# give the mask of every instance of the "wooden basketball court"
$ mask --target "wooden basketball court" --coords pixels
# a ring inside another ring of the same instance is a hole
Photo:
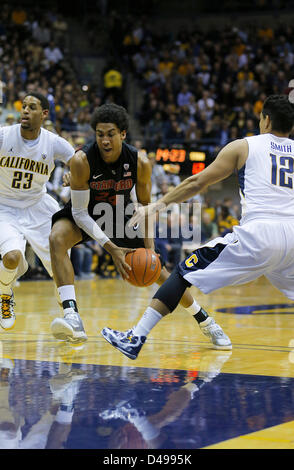
[[[117,448],[186,449],[294,449],[294,305],[263,278],[242,287],[227,287],[207,296],[192,288],[191,292],[202,306],[212,314],[232,340],[233,348],[231,352],[213,350],[208,340],[200,331],[194,319],[181,307],[160,322],[151,333],[137,360],[129,360],[106,342],[99,333],[105,325],[122,331],[134,325],[143,312],[156,289],[154,285],[147,288],[136,288],[119,279],[97,279],[90,281],[77,281],[76,286],[78,305],[88,337],[86,344],[74,347],[54,339],[50,333],[50,323],[56,315],[63,316],[55,300],[53,281],[22,282],[15,292],[17,322],[13,330],[0,333],[0,357],[1,377],[0,400],[0,448],[30,448],[113,449]]]

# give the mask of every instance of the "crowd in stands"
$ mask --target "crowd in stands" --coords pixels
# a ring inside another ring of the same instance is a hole
[[[267,95],[275,93],[287,93],[290,80],[294,77],[294,62],[293,27],[281,22],[274,28],[264,25],[259,27],[249,26],[240,28],[231,26],[207,31],[201,30],[201,25],[196,20],[191,27],[182,28],[179,32],[172,33],[151,24],[148,18],[120,17],[113,12],[109,20],[109,38],[115,35],[117,47],[117,55],[120,55],[123,64],[133,71],[144,98],[142,107],[137,114],[144,136],[144,145],[151,151],[162,145],[166,146],[183,145],[202,147],[214,152],[233,139],[258,134],[258,121],[263,101]]]
[[[183,146],[205,151],[215,155],[220,148],[234,139],[257,134],[259,116],[265,96],[274,93],[288,93],[290,80],[294,77],[294,63],[293,26],[278,25],[274,28],[267,26],[227,27],[205,31],[199,24],[172,32],[156,27],[148,17],[136,18],[113,11],[103,17],[104,29],[108,33],[106,51],[111,53],[103,71],[103,83],[101,91],[90,82],[85,88],[80,82],[78,72],[74,67],[69,49],[69,25],[67,19],[55,9],[45,12],[38,8],[28,9],[3,4],[0,13],[0,73],[2,105],[0,109],[0,125],[9,125],[18,122],[22,99],[27,92],[33,89],[45,94],[50,102],[50,115],[43,126],[64,137],[77,149],[93,138],[90,117],[95,108],[104,102],[111,101],[127,106],[127,98],[125,92],[125,72],[132,73],[143,97],[143,103],[136,116],[142,132],[142,141],[138,148],[144,148],[153,167],[152,180],[152,198],[156,199],[181,181],[177,172],[167,171],[155,162],[155,151],[160,146]],[[213,206],[207,196],[201,194],[195,201],[202,203],[201,226],[201,243],[228,232],[240,219],[239,209],[229,200],[215,201]],[[107,265],[104,252],[94,243],[77,248],[73,255],[77,279],[90,279],[94,268],[98,273],[102,263],[92,261],[102,257]],[[48,185],[48,191],[63,205],[69,199],[69,188],[62,188],[62,176],[65,169],[58,163]],[[167,238],[164,246],[160,240],[167,264],[171,269],[182,253],[184,240]],[[94,44],[99,38],[94,18],[84,20],[89,27],[88,33]],[[136,146],[130,133],[127,140]]]

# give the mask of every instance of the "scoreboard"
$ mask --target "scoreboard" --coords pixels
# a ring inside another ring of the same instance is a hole
[[[194,150],[190,150],[186,148],[159,148],[155,151],[156,159],[157,164],[175,164],[179,165],[180,169],[180,174],[190,175],[198,173],[202,171],[212,160],[210,156],[206,152]]]

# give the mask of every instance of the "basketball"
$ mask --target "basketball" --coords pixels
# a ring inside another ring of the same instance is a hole
[[[133,252],[126,254],[126,261],[132,269],[129,273],[129,278],[126,280],[131,284],[138,287],[144,287],[149,286],[156,282],[160,275],[161,271],[161,265],[159,257],[155,252],[150,249],[138,248]]]

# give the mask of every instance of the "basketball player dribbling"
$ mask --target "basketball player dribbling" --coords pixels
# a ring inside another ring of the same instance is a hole
[[[85,341],[87,338],[77,306],[74,283],[74,270],[67,251],[74,246],[89,239],[94,239],[110,254],[121,276],[127,279],[130,268],[125,259],[126,254],[136,248],[143,247],[154,249],[153,238],[136,237],[136,227],[127,235],[126,227],[132,215],[127,216],[127,207],[131,201],[131,191],[135,187],[137,201],[144,206],[151,201],[151,165],[147,158],[139,154],[136,148],[124,142],[128,128],[128,114],[123,107],[113,104],[106,104],[101,106],[92,114],[91,125],[96,134],[96,140],[76,153],[70,163],[70,172],[71,200],[64,208],[53,216],[50,245],[53,274],[64,309],[64,318],[55,318],[51,325],[52,335],[58,339],[74,342]],[[231,349],[231,343],[220,327],[194,300],[190,293],[186,292],[180,300],[182,305],[194,316],[202,332],[210,338],[215,349]],[[103,209],[112,208],[107,218],[112,217],[110,228],[104,216],[100,217]],[[170,275],[164,267],[157,283],[162,284]],[[121,204],[119,212],[115,209],[118,204]]]
[[[60,209],[56,200],[46,193],[46,184],[54,167],[54,160],[57,159],[67,164],[74,154],[74,149],[66,140],[51,132],[40,127],[49,114],[49,101],[41,94],[32,92],[25,97],[22,104],[20,124],[0,128],[0,252],[1,256],[0,267],[0,326],[5,330],[13,328],[15,324],[14,299],[12,288],[14,281],[25,273],[28,267],[25,257],[26,242],[29,242],[33,250],[40,259],[51,277],[52,276],[49,247],[49,238],[52,215]]]
[[[153,214],[163,209],[170,203],[179,203],[188,199],[210,185],[225,179],[236,170],[238,171],[242,209],[242,217],[239,226],[234,227],[233,232],[213,240],[196,250],[177,266],[166,282],[159,288],[138,324],[126,332],[121,332],[106,328],[101,331],[104,338],[129,358],[136,359],[151,329],[167,314],[175,310],[185,290],[193,284],[206,294],[225,286],[245,284],[263,275],[289,299],[294,300],[294,174],[294,142],[289,137],[294,125],[294,105],[290,103],[287,95],[271,95],[265,100],[260,117],[260,135],[239,139],[228,144],[221,150],[213,163],[200,173],[184,180],[177,188],[146,208],[140,207],[132,219],[131,225],[138,223],[149,214]]]

